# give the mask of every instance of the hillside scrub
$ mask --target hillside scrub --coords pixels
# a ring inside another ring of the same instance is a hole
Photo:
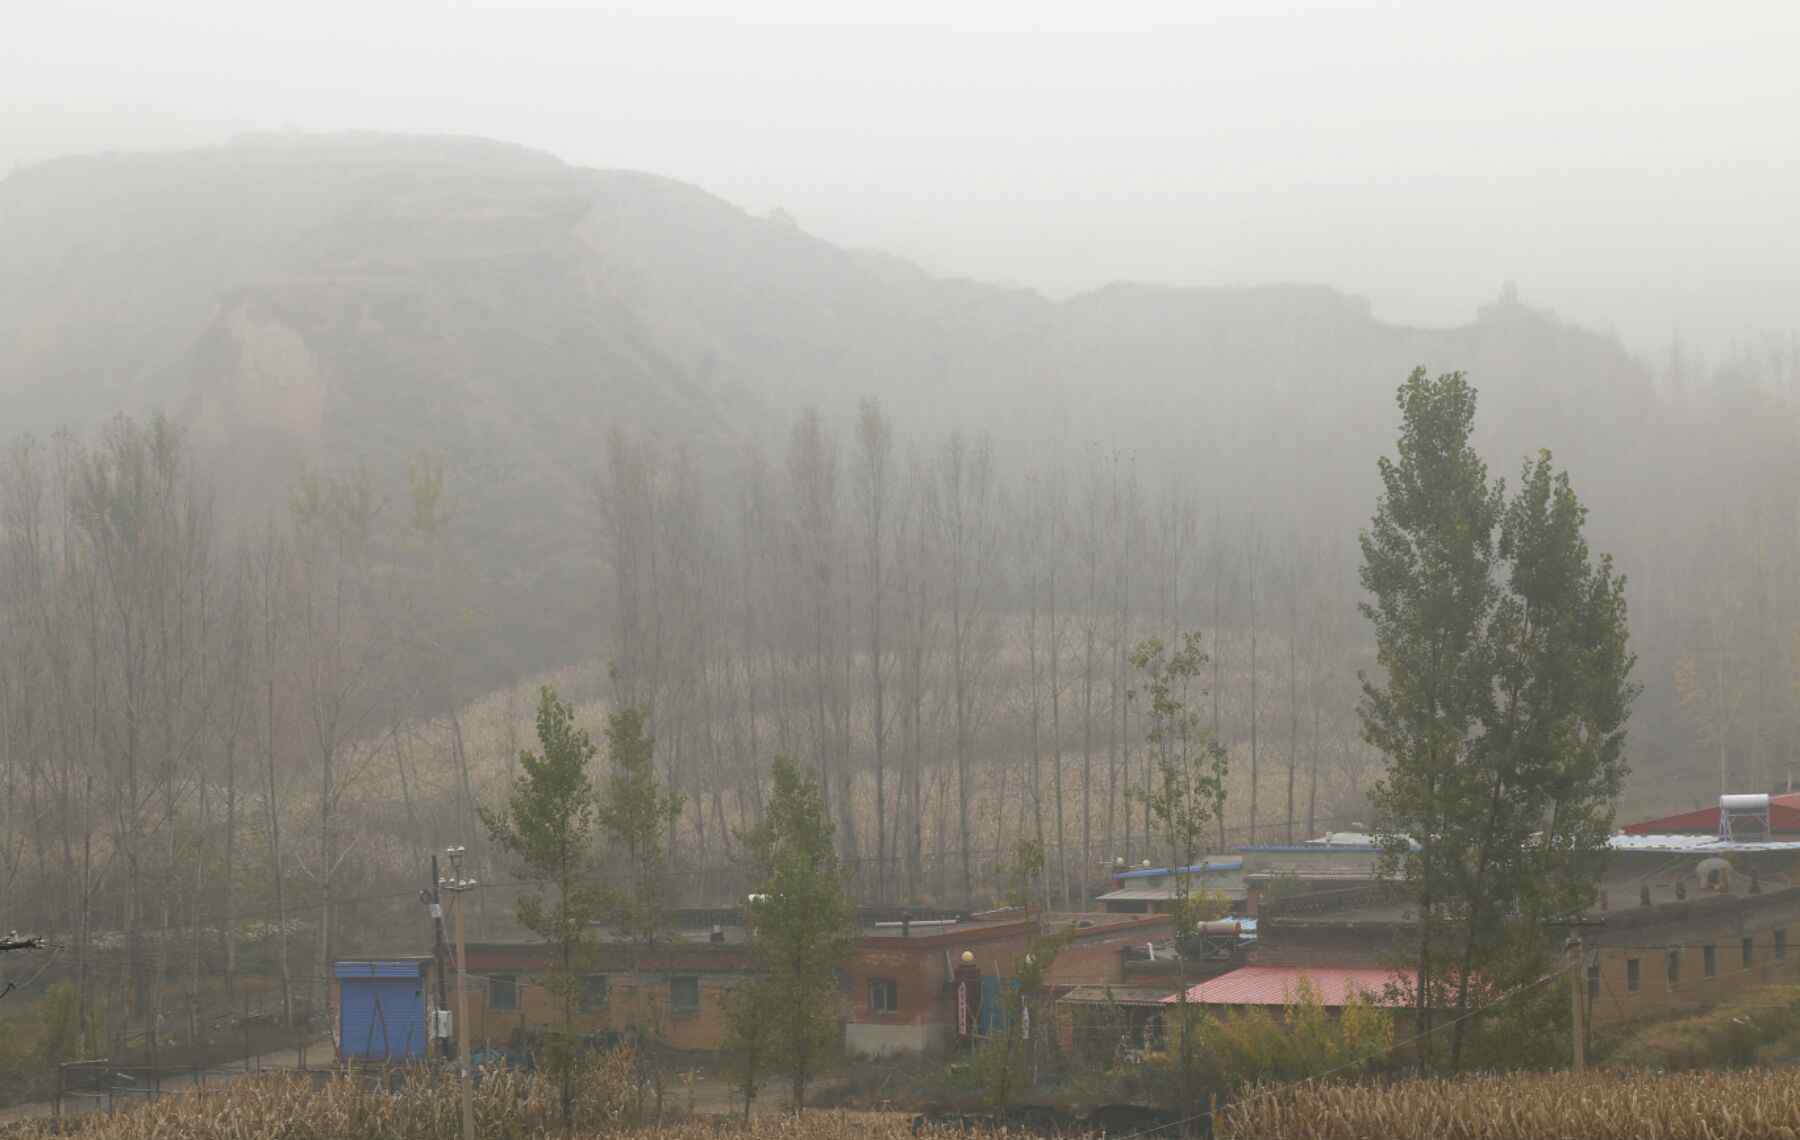
[[[1769,1058],[1769,1054],[1800,1049],[1800,986],[1767,987],[1702,1012],[1641,1026],[1619,1040],[1607,1055],[1607,1063],[1613,1067],[1661,1070],[1688,1070],[1747,1066]]]

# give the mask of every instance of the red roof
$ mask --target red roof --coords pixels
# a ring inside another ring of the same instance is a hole
[[[1247,966],[1190,987],[1187,996],[1188,1003],[1214,1005],[1286,1005],[1297,1000],[1302,979],[1308,980],[1325,1007],[1343,1007],[1357,992],[1376,1002],[1382,1001],[1390,981],[1409,987],[1414,973],[1382,967],[1321,967]],[[1179,995],[1169,995],[1164,1004],[1175,1004]]]
[[[1669,834],[1688,833],[1717,834],[1720,821],[1720,809],[1716,802],[1707,807],[1656,819],[1625,825],[1622,829],[1626,834]],[[1769,807],[1769,824],[1771,833],[1800,833],[1800,793],[1771,795]]]

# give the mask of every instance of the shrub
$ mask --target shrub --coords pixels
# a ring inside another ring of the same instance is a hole
[[[1607,1050],[1607,1063],[1620,1067],[1680,1070],[1722,1067],[1742,1067],[1755,1063],[1768,1048],[1800,1032],[1800,986],[1765,987],[1699,1014],[1658,1022],[1637,1029]]]

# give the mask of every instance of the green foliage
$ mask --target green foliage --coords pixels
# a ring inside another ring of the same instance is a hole
[[[1025,907],[1030,904],[1042,880],[1047,858],[1044,844],[1031,837],[1019,840],[1014,858],[1005,875],[1007,886],[1005,900],[1009,906]]]
[[[526,751],[520,755],[521,771],[504,812],[481,808],[481,817],[494,843],[519,861],[517,876],[527,887],[517,899],[517,920],[552,947],[551,967],[538,981],[562,1002],[562,1030],[549,1036],[545,1053],[547,1066],[560,1082],[565,1126],[571,1119],[578,1052],[574,1023],[583,977],[596,952],[591,925],[600,912],[601,896],[593,885],[593,855],[597,806],[587,767],[597,751],[586,731],[574,726],[572,709],[547,686],[541,691],[536,725],[542,755]]]
[[[607,923],[636,945],[648,945],[668,930],[667,846],[673,822],[679,815],[683,801],[679,793],[662,788],[654,768],[654,740],[646,732],[646,712],[635,705],[610,714],[605,732],[610,770],[598,820],[608,839],[624,858],[625,885],[607,890],[603,900]]]
[[[1198,713],[1188,706],[1198,677],[1209,662],[1197,632],[1183,633],[1179,646],[1172,654],[1159,638],[1142,641],[1131,651],[1130,662],[1143,676],[1149,697],[1147,740],[1155,752],[1157,769],[1153,788],[1146,790],[1147,803],[1169,846],[1171,868],[1191,866],[1204,849],[1207,828],[1224,810],[1227,757],[1225,749],[1203,728]],[[1178,886],[1185,897],[1187,876],[1178,876]]]
[[[994,1110],[1003,1114],[1046,1062],[1054,1059],[1058,1047],[1054,1025],[1054,995],[1045,988],[1049,971],[1060,951],[1072,941],[1073,930],[1034,939],[1027,951],[1016,961],[1014,978],[999,988],[1003,1010],[1000,1030],[978,1043],[973,1053],[970,1077]]]
[[[1758,989],[1738,999],[1698,1013],[1638,1027],[1605,1050],[1605,1062],[1608,1066],[1673,1070],[1745,1067],[1756,1063],[1772,1052],[1789,1058],[1800,1045],[1800,986],[1777,986]]]
[[[1519,493],[1510,500],[1471,446],[1477,395],[1459,372],[1430,380],[1418,369],[1398,391],[1402,422],[1398,460],[1379,460],[1383,489],[1371,526],[1361,535],[1363,584],[1374,598],[1360,607],[1375,626],[1381,682],[1364,677],[1361,710],[1365,738],[1389,759],[1374,797],[1390,870],[1401,872],[1415,904],[1416,1003],[1421,1033],[1430,1029],[1434,1007],[1474,1008],[1482,985],[1501,993],[1541,975],[1550,949],[1539,924],[1589,904],[1599,875],[1623,770],[1624,725],[1636,688],[1631,683],[1623,584],[1606,557],[1593,562],[1581,534],[1586,512],[1546,451],[1525,466]],[[1469,1021],[1459,1016],[1448,1039],[1451,1065],[1460,1064]]]
[[[1227,753],[1222,745],[1211,738],[1188,703],[1198,677],[1209,662],[1198,633],[1188,631],[1172,654],[1159,639],[1148,639],[1134,648],[1129,661],[1144,677],[1149,696],[1147,740],[1157,758],[1154,785],[1145,792],[1148,807],[1167,844],[1176,893],[1171,908],[1180,948],[1197,923],[1216,914],[1216,909],[1204,895],[1194,895],[1191,876],[1182,869],[1195,865],[1204,849],[1208,827],[1222,815],[1226,796]],[[1197,1091],[1199,1086],[1193,1079],[1198,1061],[1193,1022],[1186,1010],[1186,961],[1184,953],[1178,974],[1177,1053],[1178,1078],[1174,1087]],[[1196,1102],[1184,1101],[1183,1106],[1197,1108]]]
[[[91,1026],[83,1026],[78,1001],[78,994],[73,982],[61,981],[48,987],[42,1007],[44,1031],[37,1047],[38,1059],[46,1069],[81,1058],[84,1029],[96,1031],[88,1040],[99,1040],[99,1012],[94,1012]]]
[[[775,1058],[777,1011],[773,1006],[778,990],[763,979],[752,979],[731,989],[725,999],[726,1030],[721,1048],[732,1082],[732,1088],[742,1100],[744,1117],[750,1120],[752,1104],[764,1085],[771,1065]]]
[[[1347,1079],[1373,1072],[1381,1066],[1395,1039],[1392,1013],[1360,995],[1335,1014],[1324,1006],[1316,989],[1304,980],[1279,1015],[1259,1007],[1217,1015],[1193,1006],[1172,1008],[1169,1016],[1187,1019],[1195,1047],[1185,1062],[1179,1053],[1158,1053],[1149,1059],[1153,1087],[1160,1102],[1178,1106],[1203,1101],[1208,1092],[1225,1093],[1248,1086],[1332,1076]]]
[[[747,837],[760,887],[753,914],[752,956],[756,970],[741,1009],[767,1010],[774,1033],[774,1058],[789,1080],[794,1109],[803,1110],[806,1090],[836,1039],[839,1002],[833,973],[855,945],[855,915],[835,849],[834,835],[817,778],[780,756],[773,765],[772,786],[763,823]]]

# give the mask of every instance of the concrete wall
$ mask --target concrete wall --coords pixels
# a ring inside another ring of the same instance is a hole
[[[845,1048],[853,1054],[877,1057],[906,1053],[915,1053],[946,1045],[953,1037],[953,1027],[945,1023],[883,1024],[851,1021],[846,1027]]]
[[[1606,926],[1588,933],[1589,963],[1599,967],[1597,995],[1590,986],[1590,1020],[1594,1026],[1614,1025],[1645,1016],[1704,1008],[1762,985],[1800,981],[1800,887],[1749,896],[1708,897],[1605,914]],[[1671,984],[1667,975],[1670,954],[1679,954],[1679,979]],[[1716,974],[1706,977],[1704,962],[1708,945],[1714,948]],[[1776,958],[1776,932],[1785,932],[1785,957]],[[1630,989],[1631,961],[1638,962],[1638,989]],[[1743,940],[1751,941],[1752,959],[1747,967],[1743,960]]]

